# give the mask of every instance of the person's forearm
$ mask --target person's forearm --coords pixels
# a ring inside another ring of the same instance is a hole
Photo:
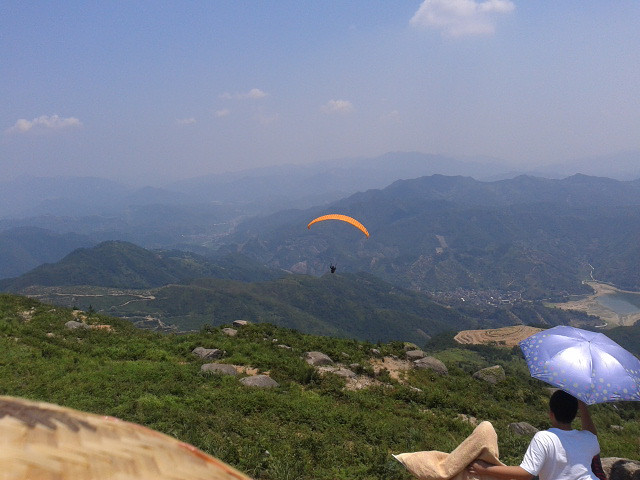
[[[583,401],[579,401],[578,403],[580,418],[583,431],[584,430],[590,431],[592,433],[597,436],[597,432],[595,426],[593,422],[587,406]]]
[[[505,480],[530,480],[534,476],[519,466],[508,466],[496,465],[486,467],[475,472],[481,475],[486,475]]]

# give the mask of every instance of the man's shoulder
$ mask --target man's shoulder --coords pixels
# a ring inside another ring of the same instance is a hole
[[[553,433],[552,431],[548,430],[541,430],[536,432],[533,437],[531,441],[532,444],[543,445],[547,445],[552,444],[558,441],[558,436]]]
[[[534,438],[550,438],[557,437],[557,434],[552,430],[556,430],[554,429],[550,429],[546,430],[540,430],[534,434]]]

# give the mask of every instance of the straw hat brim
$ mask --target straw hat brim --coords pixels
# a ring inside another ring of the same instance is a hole
[[[140,480],[144,479],[169,480],[252,480],[234,468],[190,445],[169,436],[139,425],[104,416],[87,413],[44,402],[35,402],[13,397],[0,396],[0,477],[4,480],[75,480],[79,479]]]

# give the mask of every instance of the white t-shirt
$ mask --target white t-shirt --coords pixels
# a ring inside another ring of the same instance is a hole
[[[591,463],[594,456],[599,453],[600,449],[597,438],[593,433],[585,430],[563,430],[554,428],[544,431],[540,431],[535,434],[525,454],[520,467],[533,475],[538,475],[541,480],[598,480],[591,470]]]

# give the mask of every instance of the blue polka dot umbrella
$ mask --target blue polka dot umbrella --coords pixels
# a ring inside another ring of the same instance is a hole
[[[532,335],[519,343],[532,376],[569,393],[587,404],[632,400],[640,402],[640,360],[603,334],[567,326],[558,326]]]

